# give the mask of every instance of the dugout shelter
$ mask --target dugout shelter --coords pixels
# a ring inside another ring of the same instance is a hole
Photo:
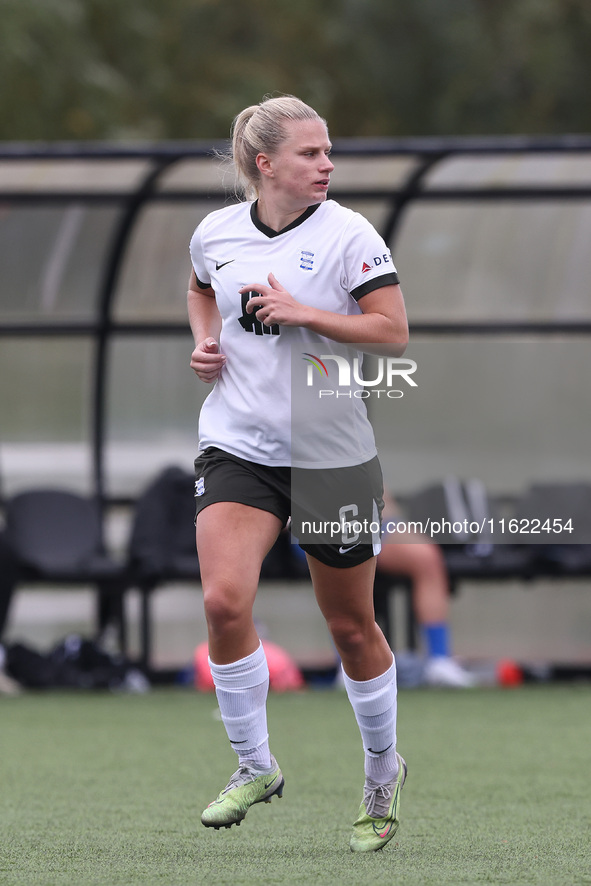
[[[589,380],[591,373],[591,138],[586,136],[335,140],[331,197],[369,217],[391,248],[407,303],[412,338],[407,355],[416,361],[418,387],[397,400],[372,397],[368,402],[388,486],[400,499],[447,477],[478,478],[499,501],[522,497],[536,483],[591,483],[591,433]],[[29,488],[53,486],[95,497],[105,508],[130,507],[158,473],[173,463],[190,470],[196,449],[198,411],[207,390],[188,368],[192,342],[186,318],[185,296],[189,271],[188,242],[195,227],[206,214],[232,200],[233,177],[218,153],[228,146],[186,142],[149,145],[91,144],[2,144],[0,156],[0,503]]]

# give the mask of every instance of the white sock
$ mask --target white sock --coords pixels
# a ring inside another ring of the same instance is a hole
[[[209,660],[222,720],[232,747],[238,755],[240,765],[265,770],[271,770],[271,762],[268,738],[266,710],[266,702],[269,684],[269,671],[262,643],[255,652],[244,658],[226,665],[218,665]]]
[[[360,730],[365,754],[365,776],[380,784],[385,784],[394,778],[398,771],[398,763],[396,755],[396,726],[397,704],[396,667],[394,659],[391,667],[382,675],[367,681],[354,681],[343,671],[345,687]]]

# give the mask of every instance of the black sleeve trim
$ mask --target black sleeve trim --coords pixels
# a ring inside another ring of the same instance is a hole
[[[210,283],[205,283],[201,281],[200,281],[195,272],[195,278],[198,286],[202,289],[208,289],[212,288]]]
[[[365,295],[385,286],[399,284],[399,278],[397,272],[392,272],[372,279],[365,282],[350,292],[351,296],[357,301]]]

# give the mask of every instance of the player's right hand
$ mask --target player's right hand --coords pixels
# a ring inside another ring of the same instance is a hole
[[[192,354],[190,365],[200,379],[207,383],[212,383],[217,380],[226,361],[226,357],[219,352],[219,345],[215,339],[209,337],[197,345]]]

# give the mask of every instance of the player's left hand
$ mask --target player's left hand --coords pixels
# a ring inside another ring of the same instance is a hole
[[[277,280],[271,272],[268,277],[268,285],[262,284],[247,284],[239,290],[240,294],[251,292],[259,293],[248,300],[245,310],[249,313],[256,312],[256,318],[266,326],[271,326],[275,324],[289,326],[296,326],[303,325],[306,307],[294,299],[291,295]]]

